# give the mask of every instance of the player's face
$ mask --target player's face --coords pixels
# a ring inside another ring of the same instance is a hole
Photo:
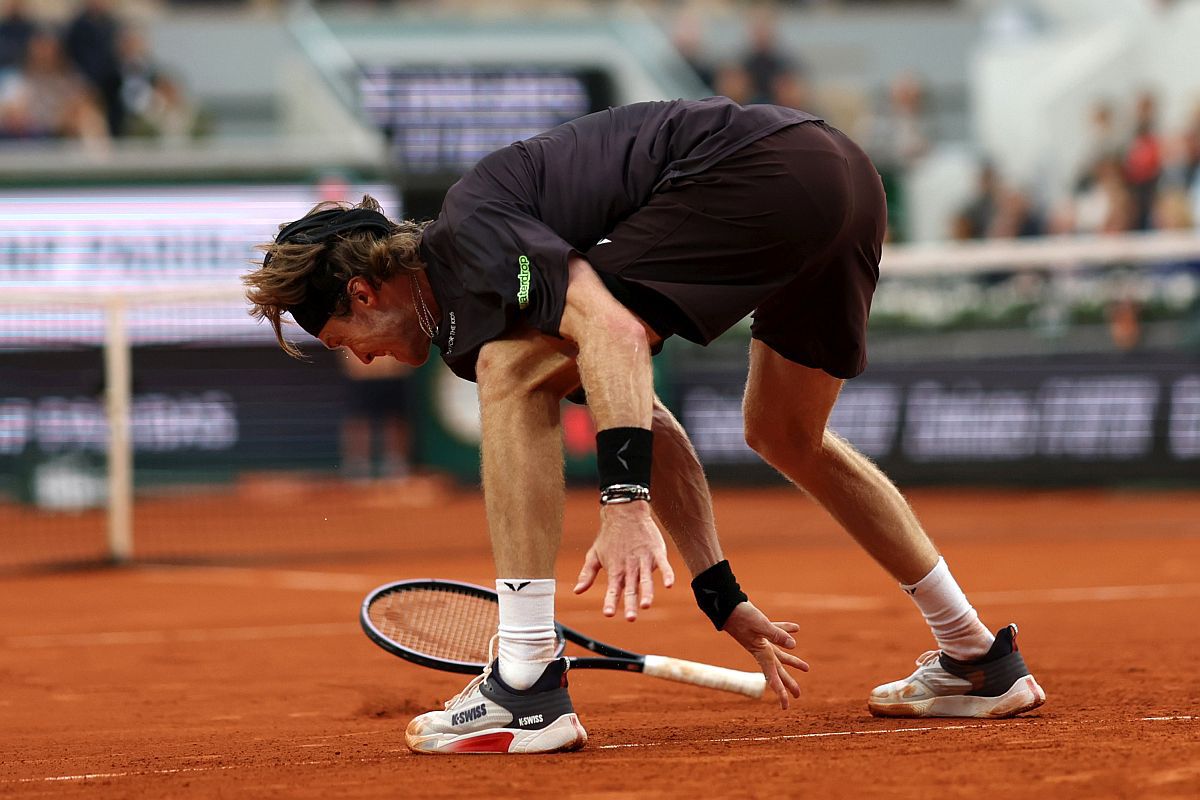
[[[344,348],[365,364],[371,363],[374,359],[389,356],[403,363],[415,366],[423,364],[428,358],[431,341],[421,330],[411,298],[406,298],[396,285],[401,281],[392,280],[377,289],[366,282],[355,279],[348,287],[351,300],[349,316],[333,316],[320,332],[319,339],[330,349]],[[407,286],[407,278],[402,285]]]

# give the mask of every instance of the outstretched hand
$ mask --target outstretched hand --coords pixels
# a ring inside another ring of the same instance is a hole
[[[723,630],[731,636],[757,660],[769,686],[777,696],[782,709],[789,708],[789,695],[799,698],[801,692],[799,684],[783,666],[787,665],[805,672],[809,671],[809,664],[787,651],[794,648],[797,644],[791,635],[799,630],[799,626],[792,622],[772,622],[750,602],[743,602],[737,605],[725,623]]]
[[[623,597],[626,620],[636,621],[638,608],[648,609],[653,601],[654,592],[653,571],[661,569],[664,588],[674,584],[674,572],[667,560],[665,541],[650,514],[648,503],[638,502],[602,506],[601,528],[593,545],[588,551],[574,591],[579,595],[591,587],[602,567],[608,574],[608,584],[602,607],[604,616],[615,616],[619,600]]]

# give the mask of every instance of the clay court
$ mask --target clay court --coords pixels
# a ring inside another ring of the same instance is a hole
[[[916,609],[819,509],[788,489],[717,492],[717,511],[726,550],[753,599],[772,616],[800,622],[799,651],[813,666],[792,709],[635,675],[580,671],[572,674],[572,695],[591,738],[580,754],[502,758],[414,756],[405,749],[401,732],[408,719],[461,689],[463,677],[416,668],[375,648],[357,628],[358,604],[370,587],[403,577],[445,577],[488,584],[491,580],[482,502],[475,493],[428,486],[395,505],[388,490],[347,488],[297,497],[261,489],[237,499],[187,500],[185,518],[169,500],[138,507],[138,522],[149,557],[190,535],[219,551],[220,539],[198,535],[200,519],[225,535],[261,539],[263,556],[230,561],[194,556],[167,565],[10,572],[0,579],[1,797],[507,797],[526,790],[572,798],[977,796],[985,792],[1059,798],[1200,796],[1200,629],[1200,493],[912,491],[911,499],[990,627],[1018,621],[1024,655],[1050,698],[1038,711],[1008,722],[875,720],[865,713],[865,697],[874,684],[904,676],[930,642]],[[594,492],[571,494],[559,571],[561,620],[598,638],[634,649],[749,669],[749,659],[696,611],[686,585],[660,592],[654,608],[634,624],[601,618],[599,593],[579,598],[564,593],[594,532]],[[285,532],[313,528],[329,533],[305,539]],[[3,525],[20,535],[22,519],[9,516]]]

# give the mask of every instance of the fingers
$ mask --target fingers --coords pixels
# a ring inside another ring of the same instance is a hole
[[[624,577],[620,572],[614,573],[610,571],[607,589],[603,603],[602,612],[604,616],[611,617],[615,615],[618,597],[621,591]]]
[[[668,561],[665,552],[660,553],[656,558],[657,567],[661,572],[664,587],[670,588],[674,585],[675,579],[675,575],[673,569]]]
[[[769,686],[778,698],[781,710],[787,710],[790,705],[790,699],[788,693],[780,679],[778,672],[770,671],[766,673]]]
[[[640,579],[638,584],[640,597],[640,608],[647,609],[651,606],[654,596],[654,588],[652,563],[649,558],[642,558],[637,566],[640,571]]]
[[[790,706],[789,694],[799,697],[799,686],[780,666],[774,656],[774,651],[769,648],[764,648],[754,654],[767,681],[768,685],[778,698],[781,709],[786,710]],[[785,685],[784,678],[790,683]]]
[[[768,640],[776,646],[788,649],[793,649],[796,645],[795,639],[778,624],[772,624],[767,626],[763,633]]]
[[[810,669],[809,664],[796,656],[785,651],[776,649],[775,654],[779,661],[786,665],[800,670],[807,673]]]
[[[785,669],[776,656],[776,650],[765,648],[759,653],[755,654],[770,687],[777,697],[779,701],[781,709],[786,710],[790,705],[790,697],[799,698],[801,694],[801,688],[796,679]],[[803,670],[807,671],[808,665],[789,654],[778,654],[781,656],[786,656],[803,665]]]
[[[799,698],[801,693],[800,687],[797,681],[788,671],[777,665],[777,673],[780,677],[788,692],[795,698]]]
[[[583,593],[592,586],[599,572],[601,565],[594,549],[590,549],[587,554],[582,568],[573,591],[577,594]]]
[[[623,583],[624,587],[624,599],[625,617],[627,621],[635,621],[637,617],[639,585],[639,569],[637,560],[630,559],[626,563]]]

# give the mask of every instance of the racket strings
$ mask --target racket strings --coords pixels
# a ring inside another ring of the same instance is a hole
[[[438,659],[484,665],[490,662],[489,644],[499,627],[498,606],[494,599],[465,593],[451,588],[424,587],[386,593],[379,596],[368,606],[368,616],[374,626],[384,635],[406,649]]]

